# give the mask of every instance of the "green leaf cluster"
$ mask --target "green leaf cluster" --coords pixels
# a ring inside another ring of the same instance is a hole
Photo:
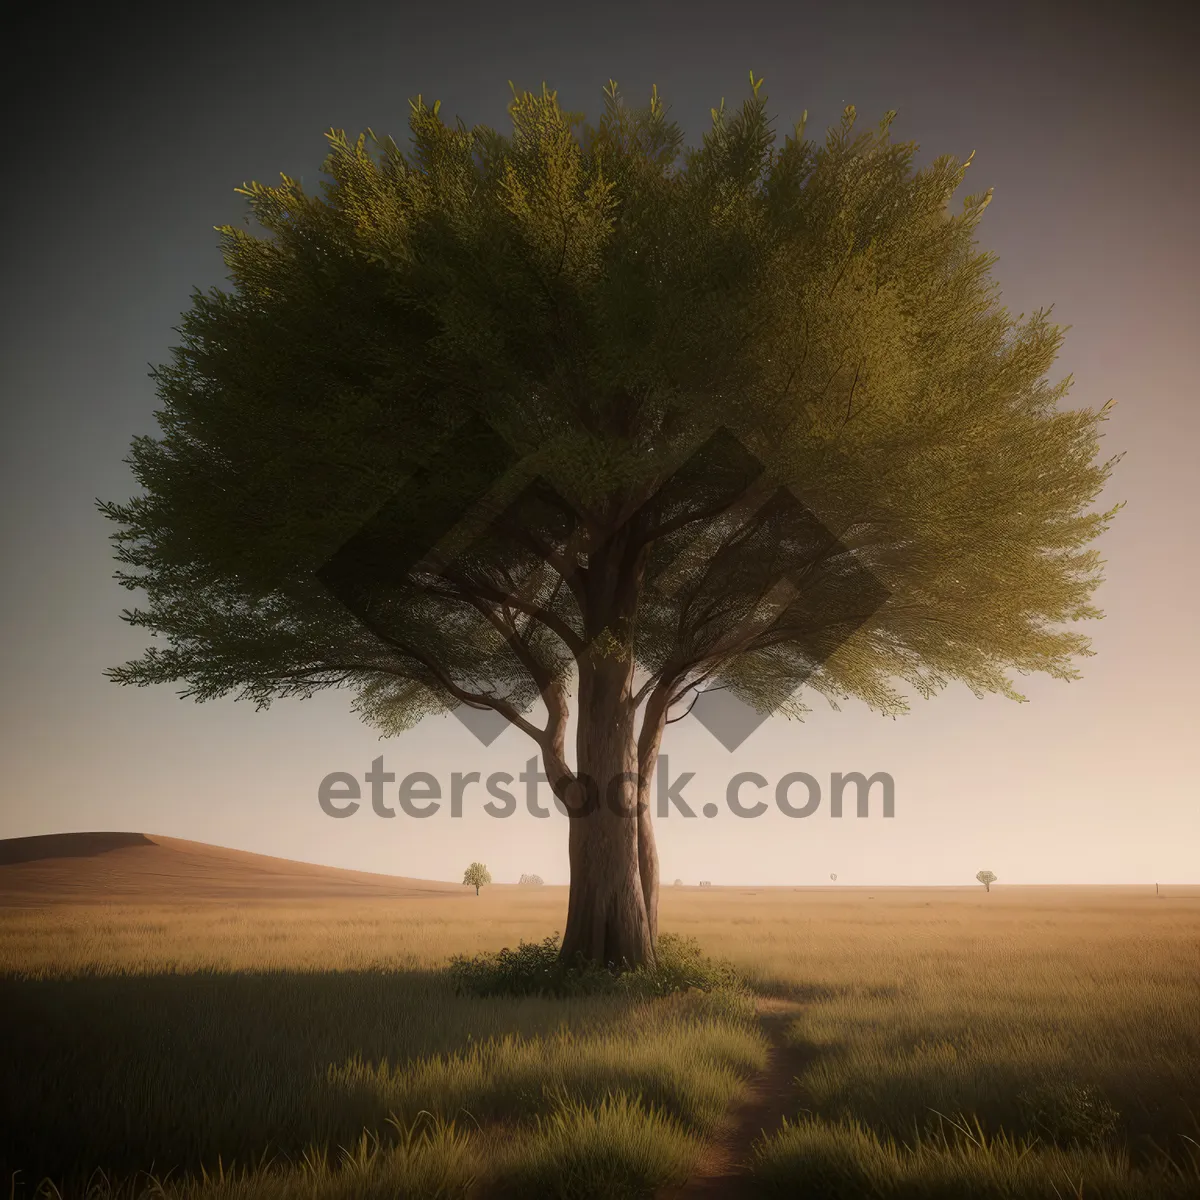
[[[1047,381],[1064,333],[1044,310],[1012,319],[974,238],[991,191],[949,204],[971,164],[946,156],[915,170],[916,145],[891,141],[892,114],[862,133],[852,106],[821,143],[806,139],[803,121],[779,141],[754,75],[749,96],[735,113],[721,105],[700,145],[687,148],[656,89],[645,107],[630,107],[610,81],[596,126],[559,107],[556,93],[512,91],[510,133],[446,122],[420,96],[410,103],[411,146],[332,129],[319,195],[290,178],[241,188],[259,229],[219,228],[231,286],[194,294],[169,363],[156,369],[161,435],[136,439],[130,461],[143,492],[125,504],[107,503],[124,584],[147,598],[125,618],[163,640],[110,675],[121,684],[179,682],[198,700],[234,693],[258,705],[330,686],[351,687],[360,714],[389,734],[460,703],[495,708],[514,719],[567,684],[588,654],[630,659],[671,704],[693,687],[720,683],[759,707],[802,713],[801,686],[893,713],[951,683],[1020,698],[1012,676],[1036,671],[1071,680],[1090,645],[1070,624],[1100,615],[1091,600],[1103,564],[1090,545],[1115,512],[1094,507],[1115,460],[1098,454],[1104,410],[1064,407],[1070,380]],[[354,612],[332,595],[316,573],[371,520],[379,554],[396,569],[360,579]],[[478,502],[446,531],[438,519],[466,479]],[[728,446],[741,447],[762,470],[745,489]],[[864,574],[884,589],[887,603],[859,613]],[[511,453],[511,468],[492,472],[495,436]],[[817,524],[776,502],[794,496]]]

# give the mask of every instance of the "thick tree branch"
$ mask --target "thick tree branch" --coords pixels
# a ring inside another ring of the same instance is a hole
[[[764,488],[752,488],[741,494],[695,511],[682,513],[649,529],[643,536],[642,541],[647,545],[680,530],[693,523],[712,520],[742,503],[748,503],[770,489]]]
[[[685,718],[689,715],[697,700],[700,693],[698,688],[694,692],[692,701],[683,713],[676,717],[668,717],[665,723],[668,724],[674,723]]]
[[[571,590],[577,601],[582,604],[585,597],[584,581],[586,574],[585,569],[525,528],[504,524],[498,521],[495,527],[529,550],[536,556],[553,568]]]
[[[375,623],[360,615],[360,619],[373,634],[396,652],[421,664],[451,696],[472,708],[491,708],[503,716],[540,746],[544,745],[550,730],[540,729],[527,720],[513,704],[503,698],[480,693],[473,693],[459,686],[440,665],[428,655],[393,637]]]
[[[443,572],[442,577],[455,585],[458,591],[451,591],[433,586],[423,589],[430,593],[449,600],[460,601],[478,608],[477,600],[488,600],[514,608],[536,620],[557,635],[576,658],[584,651],[585,643],[561,617],[539,605],[525,599],[515,592],[508,591],[490,584],[486,581]]]
[[[530,675],[540,692],[544,692],[553,681],[554,676],[550,669],[536,657],[511,623],[507,623],[479,597],[467,596],[466,601],[482,615],[501,635]]]
[[[856,367],[854,379],[849,394],[847,404],[846,414],[842,423],[843,427],[847,424],[850,419],[853,399],[855,391],[859,381],[862,363],[860,362]]]

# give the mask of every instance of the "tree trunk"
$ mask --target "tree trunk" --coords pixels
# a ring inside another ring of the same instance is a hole
[[[653,786],[666,713],[662,695],[656,690],[648,703],[638,744],[638,851],[640,879],[652,944],[656,946],[658,933],[657,916],[659,885],[659,865],[652,818]]]
[[[475,887],[475,894],[478,896],[480,893],[480,888],[478,884],[476,884]]]
[[[657,893],[657,863],[652,840],[644,844],[640,838],[638,760],[634,707],[631,694],[632,666],[628,655],[596,655],[581,668],[577,733],[577,772],[564,800],[569,813],[570,900],[561,954],[564,961],[573,962],[578,954],[589,960],[616,967],[635,967],[654,964],[654,939],[644,887],[642,845],[653,858],[654,898]]]
[[[650,774],[641,776],[639,780],[638,843],[638,861],[640,882],[652,946],[656,946],[658,933],[657,914],[659,883],[659,865],[650,808],[652,793],[653,765]]]

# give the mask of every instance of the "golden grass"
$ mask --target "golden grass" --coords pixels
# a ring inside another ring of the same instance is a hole
[[[442,965],[451,954],[491,950],[523,938],[538,940],[564,925],[567,889],[513,890],[489,890],[449,902],[439,899],[332,899],[324,901],[240,902],[234,907],[210,903],[112,903],[0,910],[0,973],[65,976],[78,974],[213,970],[227,972],[273,970],[320,971],[423,969]]]
[[[120,1174],[286,1155],[268,1179],[178,1184],[189,1195],[384,1195],[401,1171],[433,1171],[424,1194],[462,1194],[539,1169],[544,1195],[645,1194],[695,1161],[696,1145],[763,1059],[763,1040],[737,1001],[455,997],[440,970],[448,957],[541,938],[563,926],[566,889],[487,889],[464,900],[371,898],[311,903],[80,905],[0,910],[0,1002],[18,1033],[1,1097],[5,1164],[67,1178],[99,1165]],[[1200,1131],[1200,896],[1125,889],[1005,889],[983,890],[667,889],[662,896],[662,928],[698,938],[709,953],[733,960],[758,990],[802,1001],[789,1035],[800,1054],[792,1127],[759,1152],[762,1181],[795,1195],[833,1161],[871,1163],[880,1196],[1053,1196],[1074,1169],[1088,1196],[1200,1196],[1200,1172],[1188,1149]],[[1096,1087],[1119,1114],[1119,1142],[1098,1146],[1061,1146],[1049,1127],[1032,1128],[1025,1097],[1041,1083]],[[424,1111],[442,1122],[443,1141],[405,1147],[388,1118],[408,1130]],[[978,1129],[984,1147],[944,1137],[947,1120]],[[360,1155],[360,1189],[338,1165],[340,1145]],[[1185,1175],[1151,1177],[1165,1150]],[[588,1193],[589,1170],[610,1189]],[[566,1145],[592,1147],[572,1160]]]

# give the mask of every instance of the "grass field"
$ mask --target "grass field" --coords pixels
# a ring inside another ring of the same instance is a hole
[[[0,1098],[0,1155],[12,1196],[282,1197],[731,1195],[747,1170],[746,1194],[825,1198],[1108,1197],[1154,1200],[1200,1196],[1200,896],[1125,889],[894,890],[666,889],[661,926],[736,964],[747,986],[652,999],[627,993],[559,999],[456,995],[445,968],[449,957],[543,938],[563,927],[567,890],[496,888],[439,895],[326,895],[321,900],[149,901],[9,905],[0,910],[0,1003],[8,1033]]]

